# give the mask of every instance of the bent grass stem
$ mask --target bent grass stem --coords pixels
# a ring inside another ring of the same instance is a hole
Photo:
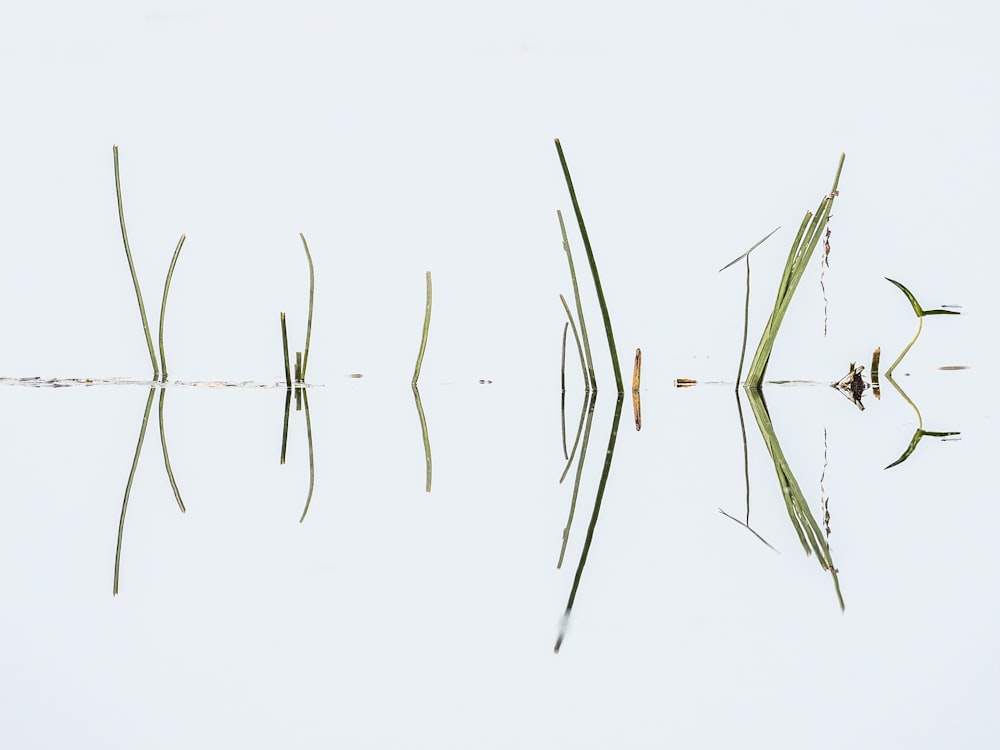
[[[118,148],[116,144],[113,148],[115,184],[121,231],[127,259],[136,295],[145,336],[152,364],[154,381],[158,379],[160,370],[157,362],[149,327],[148,321],[127,235],[123,206],[120,179]]]

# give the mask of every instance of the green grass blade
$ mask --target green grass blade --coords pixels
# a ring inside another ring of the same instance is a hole
[[[429,328],[431,320],[432,302],[432,288],[431,271],[426,271],[426,299],[425,314],[420,345],[413,375],[411,385],[417,385],[428,338]]]
[[[586,386],[586,390],[596,390],[597,385],[583,310],[573,258],[564,221],[561,211],[557,210],[557,215],[563,242],[563,248],[567,258],[580,327],[583,343],[583,351],[586,363],[584,374]],[[576,334],[576,327],[574,323],[574,334]],[[568,319],[573,320],[571,314]],[[579,347],[579,336],[577,342]]]
[[[159,332],[159,341],[160,361],[162,364],[162,381],[166,383],[168,376],[164,345],[164,329],[165,313],[168,293],[172,278],[178,258],[186,238],[186,235],[182,234],[177,245],[171,261],[165,281],[160,313]]]
[[[182,513],[187,512],[180,494],[172,469],[169,457],[165,435],[164,416],[164,408],[166,389],[161,387],[158,406],[158,417],[160,438],[166,473],[179,508]]]
[[[741,260],[748,258],[751,253],[768,239],[781,228],[781,226],[777,227],[761,239],[752,246],[747,251],[728,263],[719,270],[721,272],[734,265]]]
[[[576,216],[591,270],[598,299],[602,312],[611,357],[615,376],[617,391],[620,395],[624,395],[624,387],[609,313],[594,255],[586,228],[582,213],[575,191],[566,159],[559,139],[555,139],[555,144]]]
[[[113,145],[114,166],[116,193],[121,230],[127,259],[135,290],[140,312],[141,318],[153,369],[153,380],[157,380],[159,376],[159,367],[157,362],[140,288],[131,253],[126,228],[123,207],[120,179],[118,147]]]
[[[132,486],[143,444],[156,388],[151,388],[148,397],[137,443],[124,495],[118,531],[114,571],[113,594],[117,596],[119,589],[120,566],[123,544],[124,527],[128,503]]]
[[[290,366],[286,320],[285,312],[281,312],[280,315],[283,349],[286,387],[291,391],[292,385],[292,380]]]
[[[883,277],[888,281],[897,287],[904,294],[911,305],[917,317],[922,317],[924,312],[921,306],[915,297],[909,289],[899,282],[888,277]]]
[[[308,263],[310,276],[309,295],[309,300],[307,322],[307,328],[301,370],[299,376],[300,382],[304,382],[305,380],[310,348],[311,333],[313,314],[314,292],[314,267],[313,262],[309,248],[303,233],[299,233],[305,251]]]

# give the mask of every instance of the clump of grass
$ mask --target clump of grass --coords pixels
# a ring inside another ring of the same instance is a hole
[[[559,139],[555,139],[555,144],[569,192],[592,274],[598,299],[601,309],[615,376],[617,391],[620,395],[624,395],[624,387],[608,309],[594,255],[574,187],[566,159]]]
[[[799,283],[829,220],[834,200],[839,193],[838,185],[846,155],[841,154],[831,191],[821,201],[815,213],[807,212],[792,244],[779,285],[774,306],[764,330],[748,372],[746,387],[756,389],[761,389],[768,364],[779,329]]]
[[[924,310],[910,290],[898,281],[885,277],[885,279],[900,289],[910,303],[918,319],[918,328],[914,336],[893,363],[886,371],[885,375],[890,379],[895,369],[916,342],[922,330],[923,318],[927,316],[936,315],[956,315],[961,314],[957,311],[942,309]]]

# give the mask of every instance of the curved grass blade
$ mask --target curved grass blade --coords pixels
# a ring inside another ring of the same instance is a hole
[[[159,341],[160,361],[162,365],[162,381],[166,383],[168,376],[164,345],[164,323],[168,292],[176,264],[181,250],[186,239],[186,235],[182,234],[177,245],[171,261],[165,281],[160,313],[159,332]]]
[[[144,332],[153,368],[153,380],[157,380],[159,376],[159,367],[157,362],[140,288],[131,253],[126,229],[120,181],[119,160],[118,148],[116,144],[113,149],[115,181],[117,201],[122,235],[127,259],[135,290],[138,303]]]
[[[426,301],[425,314],[419,351],[411,383],[411,385],[417,385],[427,342],[432,308],[432,290],[431,271],[426,271]]]
[[[129,498],[138,462],[141,452],[156,388],[151,388],[147,400],[140,431],[124,495],[118,531],[114,571],[113,594],[117,596],[119,589],[119,583],[120,565],[122,552],[124,527]]]
[[[624,389],[618,357],[608,309],[594,255],[566,160],[559,138],[554,140],[576,216],[591,270],[599,303],[601,308],[613,367],[618,395],[624,395]]]
[[[299,382],[305,382],[310,346],[311,333],[313,314],[314,292],[314,269],[313,262],[309,248],[303,233],[299,233],[305,251],[308,263],[310,276],[309,297],[306,338],[303,353],[301,369],[299,373]]]

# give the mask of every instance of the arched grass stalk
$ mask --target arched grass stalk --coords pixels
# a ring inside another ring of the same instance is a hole
[[[158,413],[159,429],[161,444],[165,467],[171,487],[180,510],[183,513],[187,511],[180,494],[172,469],[169,458],[165,434],[164,419],[164,408],[166,388],[161,388],[158,405]],[[164,380],[166,374],[164,369]]]
[[[608,309],[600,279],[594,255],[569,170],[560,141],[555,138],[555,144],[576,216],[591,270],[599,303],[601,308],[613,366],[618,394],[624,395],[624,387]]]
[[[113,146],[114,166],[116,193],[121,230],[127,259],[138,303],[144,332],[153,368],[153,381],[158,379],[160,370],[157,362],[140,288],[129,244],[126,228],[123,207],[120,179],[118,146]]]
[[[777,227],[756,243],[747,251],[721,268],[720,273],[743,259],[746,261],[746,289],[744,311],[744,325],[739,364],[737,377],[735,383],[735,388],[738,390],[741,381],[743,368],[745,357],[748,334],[750,289],[750,255],[757,247],[761,245],[775,233],[781,226]]]
[[[306,336],[302,359],[301,367],[297,378],[299,382],[305,382],[310,346],[311,333],[313,314],[314,292],[314,269],[313,262],[306,239],[303,233],[299,234],[305,251],[308,263],[310,278],[308,311]]]
[[[579,290],[575,267],[565,225],[561,211],[557,210],[557,215],[563,242],[563,248],[567,258],[580,327],[583,341],[583,347],[581,351],[581,364],[584,368],[585,390],[597,389],[596,379]],[[571,324],[573,320],[564,297],[560,295]],[[577,326],[573,324],[574,335],[576,336],[578,348],[580,347],[580,337],[577,333]]]
[[[420,345],[411,384],[417,385],[427,342],[432,310],[432,288],[431,271],[426,271],[426,299],[425,314]]]
[[[137,443],[125,491],[120,518],[117,541],[114,572],[113,594],[117,595],[119,588],[120,566],[123,542],[124,527],[129,498],[138,462],[141,453],[156,388],[150,388]]]
[[[165,313],[169,288],[178,258],[186,238],[186,235],[182,234],[177,245],[171,261],[165,281],[161,305],[159,327],[159,342],[160,360],[162,367],[162,381],[166,382],[168,376],[164,345],[164,329]]]
[[[806,213],[791,247],[778,288],[775,303],[750,366],[745,386],[760,390],[779,329],[803,274],[829,220],[834,200],[839,193],[838,188],[845,157],[841,154],[831,191],[821,201],[815,214]]]
[[[892,279],[885,277],[887,281],[899,288],[909,301],[918,319],[918,327],[917,332],[890,367],[885,372],[886,377],[891,379],[891,376],[895,369],[916,342],[922,330],[922,324],[924,316],[937,315],[956,315],[961,314],[957,311],[942,309],[927,310],[923,309],[912,293],[901,283]]]

